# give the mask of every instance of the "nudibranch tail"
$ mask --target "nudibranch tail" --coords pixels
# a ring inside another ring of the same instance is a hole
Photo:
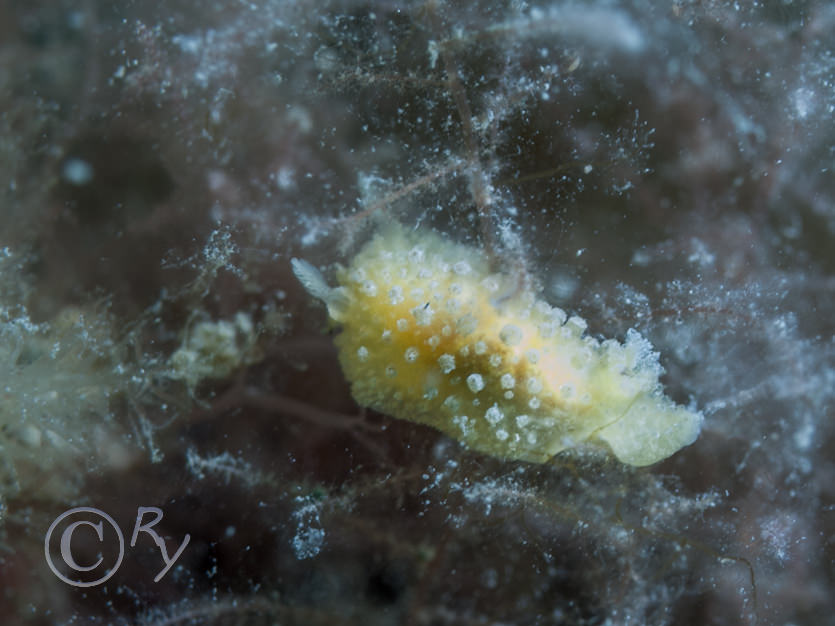
[[[393,416],[431,425],[474,449],[500,457],[544,463],[563,450],[589,440],[605,442],[623,463],[645,465],[657,462],[696,440],[701,426],[702,414],[677,405],[664,395],[658,379],[663,370],[650,344],[632,329],[623,344],[612,339],[601,342],[584,334],[587,322],[548,304],[508,275],[490,272],[486,257],[474,248],[451,242],[431,233],[409,231],[396,225],[384,228],[359,252],[348,267],[337,271],[338,288],[329,287],[317,269],[305,261],[292,259],[293,270],[307,291],[327,304],[330,317],[343,328],[335,338],[342,366],[357,403]]]
[[[671,400],[659,392],[638,398],[621,418],[596,433],[596,437],[606,442],[620,461],[633,466],[647,466],[665,458],[674,452],[694,442],[699,434],[703,419],[701,414],[677,405]]]

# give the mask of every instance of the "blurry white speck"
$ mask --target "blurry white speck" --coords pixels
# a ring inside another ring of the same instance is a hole
[[[428,43],[428,52],[430,63],[430,68],[434,69],[437,63],[438,55],[439,57],[440,48],[437,41],[431,39]]]
[[[210,170],[207,175],[207,182],[209,189],[213,192],[218,192],[223,189],[225,185],[227,185],[229,181],[225,173],[219,170]]]
[[[704,267],[713,265],[715,262],[715,255],[712,253],[704,242],[697,238],[693,238],[691,241],[691,250],[687,260],[691,263]]]
[[[647,266],[651,259],[649,252],[645,248],[641,248],[636,250],[633,254],[632,259],[632,263],[638,266]]]
[[[278,170],[275,177],[277,186],[283,190],[293,189],[295,186],[295,170],[290,167],[283,167]]]
[[[312,130],[314,125],[313,118],[308,110],[299,106],[294,106],[287,112],[287,121],[296,125],[299,131],[306,134]]]
[[[489,569],[484,570],[481,576],[481,581],[484,586],[489,589],[495,589],[498,585],[498,574],[496,570],[492,568],[487,568]]]
[[[564,301],[570,299],[574,294],[579,285],[578,279],[574,276],[566,272],[560,272],[555,275],[552,284],[552,289],[555,296],[558,301]]]
[[[793,97],[793,103],[796,114],[798,118],[802,119],[806,118],[814,107],[814,92],[807,88],[801,87],[794,92]]]
[[[646,40],[642,31],[627,13],[613,8],[591,8],[579,3],[575,6],[567,6],[555,7],[548,11],[547,18],[543,20],[542,10],[531,11],[531,18],[533,22],[570,36],[577,36],[594,45],[617,49],[629,53],[638,53],[646,47]]]
[[[625,181],[624,183],[619,185],[617,184],[612,184],[612,190],[619,194],[623,193],[629,190],[633,187],[633,183],[630,181]]]
[[[72,29],[77,30],[81,29],[84,25],[85,20],[85,16],[84,12],[80,11],[73,11],[68,14],[67,19],[67,25]]]
[[[74,157],[67,160],[64,164],[62,172],[64,179],[71,184],[78,186],[84,185],[90,182],[94,176],[94,170],[91,164],[79,158]]]
[[[300,218],[300,221],[307,229],[300,239],[300,242],[303,247],[308,247],[317,243],[328,231],[325,224],[320,221],[305,216]]]
[[[175,35],[170,41],[180,48],[180,50],[186,53],[197,54],[200,50],[202,42],[201,38],[195,36],[179,35]]]
[[[315,66],[318,71],[327,73],[335,70],[338,66],[339,58],[335,50],[325,45],[321,45],[316,51],[313,56]]]
[[[797,447],[803,450],[809,449],[812,443],[813,437],[815,432],[815,428],[811,422],[807,422],[796,431],[794,435],[794,442]]]

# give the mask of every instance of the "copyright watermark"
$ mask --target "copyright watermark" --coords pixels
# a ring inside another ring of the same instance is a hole
[[[112,577],[121,565],[125,554],[125,537],[115,520],[104,511],[91,507],[76,507],[61,514],[52,523],[46,533],[44,542],[45,558],[52,572],[63,582],[76,587],[94,587],[102,584]],[[154,582],[159,582],[177,561],[190,541],[190,534],[186,535],[174,554],[170,556],[164,539],[154,528],[163,518],[163,510],[157,507],[141,507],[137,508],[137,514],[130,543],[131,549],[135,546],[140,533],[148,534],[159,550],[164,566],[154,578]],[[149,522],[145,519],[148,514],[155,516]]]

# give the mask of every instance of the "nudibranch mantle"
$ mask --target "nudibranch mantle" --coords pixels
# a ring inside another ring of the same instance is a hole
[[[486,256],[473,247],[451,242],[436,235],[389,224],[376,234],[345,267],[337,269],[338,287],[330,288],[316,268],[303,260],[292,259],[293,270],[308,292],[326,303],[330,317],[342,327],[335,339],[341,364],[356,402],[386,414],[433,426],[475,450],[504,458],[544,463],[563,450],[592,439],[605,442],[621,462],[637,466],[649,465],[668,457],[697,438],[703,417],[666,397],[658,379],[663,370],[650,344],[636,330],[628,330],[624,344],[614,340],[600,341],[584,334],[586,322],[542,301],[510,275],[490,272]]]

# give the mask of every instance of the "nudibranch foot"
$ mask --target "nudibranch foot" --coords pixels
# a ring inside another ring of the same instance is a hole
[[[651,346],[637,331],[629,330],[624,344],[614,340],[599,341],[585,334],[586,321],[547,304],[508,275],[491,272],[484,254],[469,246],[454,243],[432,233],[408,230],[396,224],[384,228],[359,251],[348,267],[337,270],[338,287],[330,287],[316,268],[304,261],[292,259],[292,268],[307,292],[326,303],[330,317],[342,327],[335,339],[341,364],[357,403],[392,416],[431,425],[475,450],[510,459],[544,463],[563,450],[589,440],[605,442],[620,461],[635,466],[649,465],[665,458],[697,439],[702,421],[701,414],[678,405],[664,395],[658,378],[663,371]]]

